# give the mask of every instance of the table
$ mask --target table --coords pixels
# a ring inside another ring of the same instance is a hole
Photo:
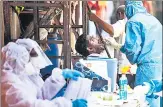
[[[111,93],[99,92],[92,92],[91,91],[90,96],[88,99],[88,107],[148,107],[148,105],[147,101],[146,101],[144,96],[139,96],[139,97],[134,95],[134,93],[130,94],[128,94],[128,99],[126,101],[118,100],[119,98],[120,97],[116,94]],[[104,101],[102,98],[106,98],[103,96],[109,96],[109,97],[113,99],[111,100]],[[101,98],[98,96],[99,94],[101,97]]]

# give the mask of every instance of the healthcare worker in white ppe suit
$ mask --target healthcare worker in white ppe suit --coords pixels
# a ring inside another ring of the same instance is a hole
[[[60,70],[62,69],[56,68],[52,71],[52,75],[44,82],[40,76],[40,69],[51,64],[51,63],[39,46],[35,41],[28,39],[19,39],[15,42],[17,43],[12,42],[8,43],[5,47],[2,48],[3,60],[3,65],[1,82],[2,86],[2,91],[1,95],[2,99],[2,106],[5,107],[87,107],[87,101],[83,99],[79,99],[72,101],[67,99],[63,97],[59,97],[52,100],[51,100],[59,91],[66,83],[65,79],[70,79],[77,80],[78,78],[83,76],[80,72],[72,70],[66,69]],[[35,54],[31,54],[32,50]]]

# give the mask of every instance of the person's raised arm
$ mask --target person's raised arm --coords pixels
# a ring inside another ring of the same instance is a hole
[[[112,25],[107,23],[102,20],[97,16],[93,13],[90,12],[89,15],[89,19],[94,22],[95,22],[105,31],[111,35],[109,36],[113,36],[114,34],[114,30]]]

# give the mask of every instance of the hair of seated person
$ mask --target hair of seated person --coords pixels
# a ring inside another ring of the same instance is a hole
[[[87,51],[88,42],[86,38],[86,35],[83,34],[79,36],[76,41],[75,48],[78,53],[85,57],[86,57],[90,54],[88,50]]]

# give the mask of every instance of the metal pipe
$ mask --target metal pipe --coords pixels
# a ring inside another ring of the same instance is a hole
[[[83,34],[86,35],[88,34],[88,28],[87,27],[88,21],[87,8],[87,1],[82,1],[82,10],[83,8],[82,14],[83,18],[82,16],[83,28]]]
[[[37,40],[35,41],[41,44],[46,44],[44,43],[53,44],[63,44],[63,41],[61,40],[53,40],[43,41]]]
[[[18,39],[21,33],[20,25],[20,21],[18,17],[18,15],[14,9],[12,7],[11,9],[10,22],[11,27],[10,25],[11,29],[10,28],[11,33],[11,39]]]
[[[0,1],[0,47],[2,48],[4,44],[4,20],[3,7],[3,1]],[[1,51],[0,53],[0,70],[1,68],[0,73],[0,77],[1,79],[2,69],[2,65],[3,59],[1,54],[3,53]],[[5,98],[3,94],[1,94],[0,102],[1,106],[5,106],[3,101],[5,100],[2,98]],[[2,92],[1,89],[1,83],[0,86],[0,92]]]
[[[71,4],[70,6],[71,1],[64,1],[63,17],[64,18],[63,21],[64,28],[63,31],[64,29],[64,34],[63,38],[64,42],[63,49],[63,53],[65,57],[64,58],[64,68],[71,68],[71,46],[70,42],[71,44],[70,37],[71,33],[70,35],[71,31]]]
[[[39,25],[39,28],[64,28],[63,25]],[[72,25],[72,28],[82,28],[84,26],[82,25]]]
[[[20,1],[18,2],[9,2],[9,5],[14,6],[19,6],[32,7],[57,7],[62,8],[62,5],[59,3],[53,3],[55,4],[51,3],[25,3]]]
[[[76,40],[79,36],[79,34],[76,30],[77,26],[74,25],[75,24],[73,20],[71,19],[73,26],[72,24],[72,30],[75,36],[75,38]],[[82,24],[81,27],[83,27]],[[79,26],[80,26],[80,25],[79,24]],[[76,27],[73,27],[74,26]]]
[[[11,13],[10,15],[11,8],[8,1],[3,1],[3,5],[4,11],[3,9],[5,19],[4,17],[4,23],[5,27],[4,25],[5,29],[5,33],[4,31],[6,37],[9,39],[11,39],[10,28],[10,17]]]
[[[78,3],[75,8],[75,24],[78,25],[79,25],[79,21],[80,9],[80,1],[78,1]]]
[[[2,48],[4,45],[4,20],[3,7],[3,1],[0,1],[0,47]],[[1,52],[0,54],[0,59],[1,57]]]
[[[39,23],[38,22],[39,18],[38,7],[34,7],[34,13],[33,11],[34,19],[34,39],[36,40],[40,40],[39,37],[39,29],[38,25]]]

